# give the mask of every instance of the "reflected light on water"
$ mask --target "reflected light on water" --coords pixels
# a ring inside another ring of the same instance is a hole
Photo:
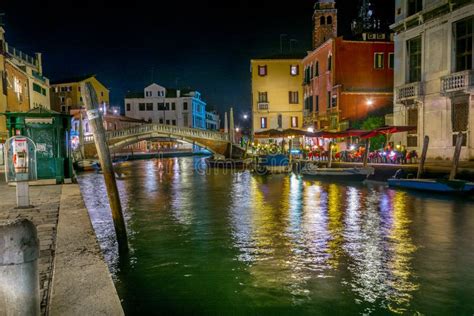
[[[79,176],[82,191],[103,250],[118,284],[127,314],[151,313],[163,309],[170,314],[186,311],[188,315],[200,311],[212,314],[223,314],[231,309],[239,314],[269,314],[279,311],[286,314],[307,315],[328,311],[332,314],[411,314],[430,309],[429,290],[417,284],[424,269],[416,269],[415,261],[424,261],[423,257],[417,257],[421,244],[444,241],[447,248],[458,232],[452,223],[437,236],[439,230],[419,224],[427,222],[444,228],[443,220],[453,217],[456,207],[452,201],[438,203],[403,192],[391,190],[379,185],[349,185],[308,181],[297,176],[275,175],[263,177],[246,172],[232,174],[224,171],[197,173],[194,168],[200,159],[166,159],[127,163],[121,166],[126,177],[118,183],[129,230],[134,263],[129,271],[119,273],[115,248],[115,235],[101,175],[89,174]],[[417,211],[431,209],[444,205],[446,212],[435,213]],[[430,256],[449,263],[450,257],[430,252]],[[413,229],[413,220],[418,220],[417,231]],[[414,305],[415,296],[423,302]],[[442,269],[449,270],[452,266],[444,264]],[[177,307],[174,301],[187,302]],[[466,222],[473,219],[465,213]],[[452,245],[447,251],[455,251]],[[426,238],[423,232],[430,232]],[[464,234],[473,230],[465,229]]]

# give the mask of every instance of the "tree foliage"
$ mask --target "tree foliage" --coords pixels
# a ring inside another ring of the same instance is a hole
[[[360,121],[356,122],[353,126],[354,128],[366,130],[368,131],[376,129],[381,127],[385,125],[385,118],[382,116],[369,116],[368,118],[362,121]],[[386,140],[386,137],[382,135],[378,135],[380,136],[373,137],[370,141],[370,149],[373,150],[377,150],[383,148],[384,145]]]

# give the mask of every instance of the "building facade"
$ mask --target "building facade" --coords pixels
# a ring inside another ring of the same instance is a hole
[[[393,105],[394,45],[387,34],[372,32],[363,33],[358,36],[359,40],[346,40],[341,37],[337,37],[337,14],[334,1],[330,0],[320,0],[315,4],[314,23],[314,50],[303,59],[304,84],[304,126],[322,130],[344,130],[351,127],[352,123],[363,119],[372,114],[385,115],[392,111]]]
[[[197,91],[187,89],[179,90],[166,88],[154,83],[146,87],[143,92],[133,93],[129,93],[125,99],[125,116],[133,118],[143,120],[157,124],[163,124],[184,127],[206,129],[209,124],[213,126],[218,126],[218,122],[207,122],[213,118],[217,118],[214,116],[206,116],[206,104],[202,99],[201,94]]]
[[[11,46],[9,46],[5,39],[5,31],[0,25],[0,78],[1,82],[0,93],[0,112],[26,112],[34,108],[42,107],[40,108],[50,109],[49,80],[43,75],[41,54],[37,53],[32,57]],[[6,130],[6,123],[4,119],[0,119],[0,140],[5,140]]]
[[[104,111],[110,107],[110,93],[108,88],[98,80],[95,75],[86,75],[86,76],[71,78],[55,81],[51,83],[51,109],[58,112],[69,113],[71,110],[83,108],[84,104],[81,89],[82,82],[87,82],[91,84],[95,90],[99,103],[104,110]]]
[[[351,127],[351,123],[362,120],[370,115],[385,115],[392,111],[393,103],[394,46],[392,42],[360,41],[348,41],[340,37],[330,39],[312,52],[303,60],[304,74],[304,125],[313,127],[320,130],[344,130]]]
[[[213,111],[214,112],[206,112],[206,129],[211,130],[220,130],[220,118],[218,113]]]
[[[413,125],[418,127],[417,131],[394,135],[394,141],[420,151],[425,134],[431,138],[427,158],[452,158],[456,135],[461,132],[465,135],[464,149],[461,154],[461,159],[474,159],[474,153],[474,77],[473,66],[474,2],[467,0],[454,1],[442,0],[397,0],[395,8],[395,23],[391,26],[395,33],[395,88],[394,125]]]
[[[251,60],[252,95],[252,121],[254,133],[264,131],[270,129],[301,129],[303,125],[303,96],[302,55],[283,55],[266,58],[254,59]]]

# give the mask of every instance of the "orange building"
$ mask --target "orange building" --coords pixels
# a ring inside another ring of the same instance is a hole
[[[15,65],[8,60],[6,60],[5,63],[6,82],[7,104],[7,111],[14,112],[26,112],[30,110],[30,101],[28,79],[27,75],[20,69]]]
[[[364,34],[363,39],[357,41],[347,40],[337,36],[337,12],[334,8],[332,0],[320,0],[316,6],[314,25],[314,38],[322,38],[317,34],[321,32],[327,40],[321,44],[315,43],[314,50],[303,59],[304,77],[304,127],[312,127],[322,130],[344,130],[351,127],[351,123],[361,120],[372,114],[382,115],[390,113],[393,108],[394,45],[385,34]],[[328,28],[330,23],[335,26]],[[324,7],[320,4],[324,2]]]

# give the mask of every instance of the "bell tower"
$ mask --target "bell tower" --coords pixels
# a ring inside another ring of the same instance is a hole
[[[313,34],[313,49],[317,48],[328,40],[328,39],[337,37],[337,12],[335,0],[317,0],[317,1],[314,7],[313,23],[314,27]]]

